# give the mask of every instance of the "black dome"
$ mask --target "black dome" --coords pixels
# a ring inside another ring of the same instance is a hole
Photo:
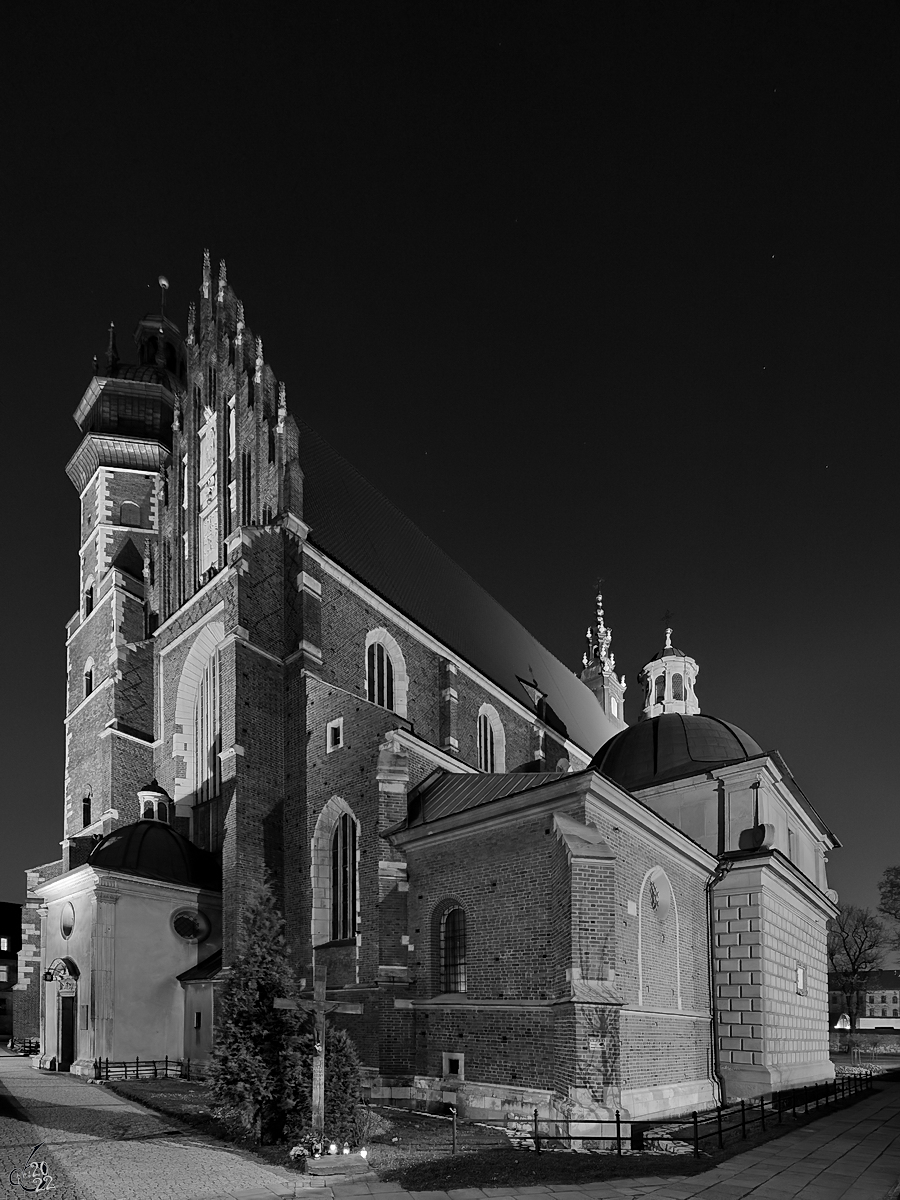
[[[621,731],[600,748],[590,766],[630,792],[662,782],[693,775],[711,768],[741,761],[763,753],[759,745],[747,734],[736,726],[714,717],[699,714],[686,716],[670,713],[655,717]]]
[[[88,861],[91,866],[189,886],[219,891],[221,887],[221,870],[216,856],[200,849],[164,822],[151,820],[142,820],[113,831],[105,836],[91,852]]]

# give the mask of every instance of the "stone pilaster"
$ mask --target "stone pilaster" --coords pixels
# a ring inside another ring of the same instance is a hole
[[[115,923],[118,894],[114,887],[97,887],[92,904],[93,940],[92,973],[93,1058],[114,1057],[114,1039]]]
[[[443,659],[440,664],[440,745],[446,752],[455,756],[459,755],[458,730],[458,694],[456,686],[458,673],[455,664]]]

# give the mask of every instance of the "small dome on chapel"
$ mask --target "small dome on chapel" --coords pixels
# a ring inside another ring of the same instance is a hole
[[[88,863],[93,867],[206,889],[221,890],[221,870],[215,855],[200,849],[170,826],[158,820],[142,820],[112,831],[99,842],[89,856]]]

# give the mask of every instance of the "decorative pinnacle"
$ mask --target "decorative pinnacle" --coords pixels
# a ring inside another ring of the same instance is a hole
[[[588,649],[582,658],[585,668],[590,661],[599,661],[605,673],[614,669],[615,665],[615,657],[610,648],[612,637],[612,629],[606,626],[600,584],[601,580],[598,584],[596,600],[596,615],[595,624],[588,627],[586,634]]]
[[[192,300],[189,305],[187,341],[188,345],[193,345],[195,338],[194,330],[196,321],[196,311],[194,302]]]
[[[279,433],[283,433],[287,414],[286,393],[286,385],[282,382],[279,383],[278,406],[278,417],[277,428]]]
[[[108,344],[106,353],[107,367],[111,368],[118,364],[119,359],[116,342],[116,336],[114,322],[111,321],[109,326],[108,335]]]
[[[238,345],[242,345],[245,322],[243,301],[238,300],[237,305],[236,336],[236,341]]]
[[[219,262],[218,292],[217,299],[220,304],[224,298],[224,290],[227,284],[227,273],[225,260],[224,259]]]
[[[210,299],[210,287],[211,273],[210,254],[209,249],[204,249],[203,268],[203,280],[201,288],[201,293],[204,299]]]
[[[263,344],[262,339],[259,335],[256,339],[256,366],[254,379],[255,383],[262,383],[262,371],[264,363],[263,352]]]

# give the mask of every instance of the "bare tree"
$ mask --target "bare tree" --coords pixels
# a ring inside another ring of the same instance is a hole
[[[841,903],[837,916],[830,924],[827,947],[829,966],[837,988],[843,994],[852,1033],[856,1031],[861,994],[864,990],[867,973],[880,967],[891,940],[887,929],[876,913],[869,909]]]
[[[900,867],[895,866],[885,869],[879,882],[880,901],[879,912],[889,919],[891,923],[889,936],[894,949],[900,949]]]

